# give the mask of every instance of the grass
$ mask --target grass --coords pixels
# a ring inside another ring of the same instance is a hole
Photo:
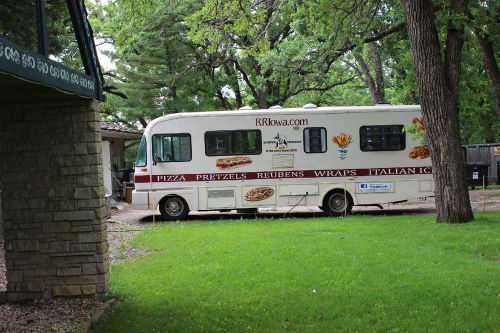
[[[494,184],[489,184],[484,190],[482,186],[475,186],[473,190],[470,186],[469,189],[474,191],[491,190],[496,190],[500,189],[500,185]]]
[[[121,302],[115,311],[92,327],[94,332],[478,332],[500,332],[500,212],[476,214],[476,222],[460,225],[439,225],[434,223],[434,216],[398,216],[394,217],[361,216],[345,218],[277,219],[239,220],[207,223],[165,224],[148,229],[132,241],[135,245],[154,251],[152,255],[132,262],[111,266],[111,291]]]

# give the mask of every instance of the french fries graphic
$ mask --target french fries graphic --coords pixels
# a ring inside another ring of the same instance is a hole
[[[332,140],[333,143],[339,146],[339,148],[347,148],[351,143],[352,145],[353,141],[351,135],[347,133],[341,132],[340,134],[333,137]]]

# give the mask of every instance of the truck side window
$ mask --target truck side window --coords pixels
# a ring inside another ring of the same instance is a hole
[[[156,162],[184,162],[192,160],[191,145],[191,138],[190,134],[185,133],[181,134],[169,134],[153,135],[153,160]]]
[[[360,149],[365,152],[374,151],[387,151],[404,150],[406,147],[406,137],[403,131],[403,125],[372,125],[368,126],[364,126],[360,127]]]
[[[326,152],[327,148],[326,139],[326,129],[321,127],[313,127],[309,128],[305,128],[303,133],[304,139],[304,151],[307,153],[322,153]]]
[[[210,131],[205,133],[205,152],[207,156],[247,155],[259,155],[262,151],[262,143],[260,130],[235,130],[231,131]]]

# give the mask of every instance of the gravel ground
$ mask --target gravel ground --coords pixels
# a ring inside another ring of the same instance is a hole
[[[49,301],[38,301],[21,304],[0,304],[0,332],[12,333],[23,332],[37,333],[54,332],[71,332],[85,325],[92,317],[94,313],[105,306],[104,302],[95,300],[83,299],[57,299]],[[108,231],[109,255],[111,263],[117,263],[147,255],[147,251],[129,246],[128,241],[148,225],[152,225],[153,219],[151,212],[125,209],[113,212],[107,223]],[[435,210],[434,198],[429,198],[424,201],[415,201],[392,205],[385,205],[383,210],[373,207],[355,207],[354,214],[408,214],[431,213]],[[470,191],[471,203],[474,211],[493,210],[500,210],[500,190],[482,191]],[[189,216],[189,221],[210,220],[241,217],[244,215],[233,213],[201,213],[195,212]],[[3,240],[0,239],[0,293],[6,290],[4,253],[3,248]],[[290,215],[297,216],[322,215],[321,211],[315,207],[295,208]],[[262,216],[283,216],[290,208],[282,209],[260,209]],[[155,219],[158,220],[159,216],[155,214]],[[252,218],[251,214],[247,217]]]
[[[128,260],[130,260],[141,257],[148,254],[148,251],[140,248],[136,248],[129,246],[128,241],[142,231],[147,224],[140,222],[140,218],[136,219],[132,211],[124,211],[113,215],[108,220],[107,226],[108,232],[109,256],[111,263],[119,263]],[[143,216],[140,213],[138,217]]]
[[[12,333],[17,332],[29,333],[62,332],[72,332],[81,327],[91,319],[93,313],[98,309],[104,305],[104,303],[96,300],[88,299],[54,299],[56,300],[31,302],[20,304],[11,304],[9,303],[0,305],[0,332]]]

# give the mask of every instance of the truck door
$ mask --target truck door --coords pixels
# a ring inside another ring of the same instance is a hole
[[[189,133],[168,133],[152,135],[152,152],[153,156],[152,175],[152,189],[166,189],[174,187],[178,188],[183,186],[187,180],[182,177],[189,169],[190,162],[192,159],[191,136]]]

